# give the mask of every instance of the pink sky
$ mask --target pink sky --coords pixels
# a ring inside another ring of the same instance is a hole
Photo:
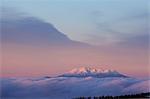
[[[0,32],[2,32],[1,38],[2,44],[0,47],[2,49],[1,53],[2,58],[1,65],[1,72],[2,72],[0,76],[4,77],[29,76],[55,76],[61,74],[70,70],[77,67],[93,67],[105,69],[111,69],[119,71],[119,72],[130,76],[144,78],[149,76],[149,30],[148,24],[149,18],[149,13],[147,7],[147,1],[140,1],[134,0],[120,1],[118,0],[113,3],[108,4],[108,2],[104,0],[98,0],[87,2],[86,0],[80,1],[71,1],[67,0],[63,3],[54,0],[37,2],[36,0],[26,1],[28,0],[17,0],[11,2],[10,0],[5,0],[3,8],[3,15],[0,21],[2,27]],[[36,3],[38,5],[32,5]]]
[[[81,48],[66,48],[50,47],[44,48],[28,46],[20,45],[10,43],[12,44],[7,44],[7,46],[3,46],[2,61],[2,75],[0,75],[6,77],[27,76],[47,76],[47,75],[51,76],[55,76],[61,74],[70,70],[74,68],[83,66],[86,67],[93,67],[105,69],[111,69],[116,70],[127,75],[135,77],[140,77],[140,78],[144,77],[148,77],[149,72],[148,69],[148,57],[146,52],[142,52],[141,49],[134,50],[132,49],[125,50],[121,49],[116,50],[116,51],[97,48],[91,48],[87,49]]]

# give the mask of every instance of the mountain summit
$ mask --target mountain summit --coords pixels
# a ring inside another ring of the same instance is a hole
[[[114,70],[107,70],[99,69],[88,67],[79,67],[81,68],[77,68],[73,69],[70,71],[59,76],[62,77],[96,77],[100,78],[107,77],[128,77],[124,75],[119,73],[120,72],[118,72]]]

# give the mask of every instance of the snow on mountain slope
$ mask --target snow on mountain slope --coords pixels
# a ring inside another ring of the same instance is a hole
[[[62,77],[128,77],[124,75],[123,75],[118,72],[114,70],[105,70],[92,68],[86,67],[82,67],[80,68],[76,68],[62,75],[59,76]]]
[[[9,78],[5,79],[1,79],[2,85],[2,97],[6,97],[5,99],[9,98],[9,97],[17,99],[20,99],[20,97],[31,98],[31,99],[35,98],[37,99],[40,97],[42,97],[42,99],[66,99],[70,99],[74,97],[85,96],[91,96],[110,95],[120,95],[132,93],[136,93],[145,92],[149,90],[149,86],[148,84],[150,81],[150,80],[141,80],[133,78],[127,77],[122,77],[124,76],[118,77],[100,77],[91,76],[91,75],[86,77],[81,75],[81,77],[72,77],[74,76],[68,77],[59,77],[61,76],[56,77],[52,77],[34,78],[12,78],[14,79]],[[68,73],[75,74],[86,73],[94,74],[109,73],[111,72],[106,72],[99,70],[87,69],[83,68],[79,70],[76,70],[76,69]]]

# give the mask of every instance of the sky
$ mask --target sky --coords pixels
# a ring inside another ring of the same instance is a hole
[[[31,76],[56,75],[64,72],[75,67],[86,66],[90,66],[107,69],[114,69],[124,73],[128,75],[132,75],[135,77],[148,77],[149,56],[149,24],[149,0],[80,0],[4,0],[1,1],[2,15],[2,21],[1,19],[2,29],[2,76]]]

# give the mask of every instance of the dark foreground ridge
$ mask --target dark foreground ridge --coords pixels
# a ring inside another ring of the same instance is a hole
[[[91,97],[87,97],[81,96],[83,97],[72,98],[75,99],[150,99],[150,92],[147,92],[147,93],[133,94],[127,95],[113,96],[97,96]]]

